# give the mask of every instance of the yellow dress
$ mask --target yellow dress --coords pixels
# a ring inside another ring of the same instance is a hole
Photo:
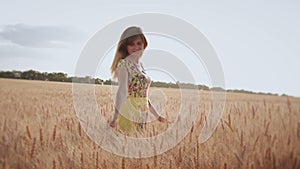
[[[151,81],[149,77],[146,73],[141,63],[138,65],[126,59],[123,59],[118,62],[118,67],[125,67],[128,73],[128,96],[126,100],[122,105],[120,112],[119,122],[118,125],[119,125],[118,129],[121,133],[128,134],[135,132],[142,132],[143,127],[146,123],[149,110],[148,103],[148,92],[150,85]]]

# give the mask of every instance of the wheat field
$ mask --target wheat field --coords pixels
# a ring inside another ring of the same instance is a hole
[[[104,150],[88,137],[76,116],[72,98],[72,84],[68,83],[37,81],[5,79],[0,79],[0,91],[1,95],[0,110],[0,168],[6,169],[11,168],[48,168],[52,169],[71,168],[77,169],[114,168],[130,169],[135,168],[194,168],[205,169],[214,168],[218,169],[249,168],[257,169],[283,168],[300,169],[300,98],[252,94],[226,93],[226,102],[221,120],[212,136],[205,142],[199,145],[198,140],[201,129],[206,122],[211,103],[211,93],[207,91],[201,91],[200,96],[195,123],[185,138],[176,146],[162,154],[146,158],[129,158],[116,155]],[[176,120],[177,115],[176,110],[180,104],[180,94],[178,89],[151,88],[150,93],[153,104],[170,120]],[[113,103],[111,92],[111,86],[95,85],[96,100],[101,104],[99,112],[108,122],[112,117]],[[171,124],[154,121],[147,125],[147,132],[150,137],[164,132]],[[162,94],[167,99],[163,107]]]

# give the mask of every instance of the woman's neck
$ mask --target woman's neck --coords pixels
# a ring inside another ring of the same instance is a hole
[[[140,61],[140,57],[132,55],[129,55],[127,58],[128,60],[134,63],[138,64]]]

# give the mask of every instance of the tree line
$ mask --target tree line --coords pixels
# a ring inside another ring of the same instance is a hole
[[[110,80],[112,79],[105,80],[98,78],[94,78],[90,76],[80,77],[73,76],[69,77],[67,73],[59,72],[47,73],[49,72],[41,72],[33,70],[21,71],[17,71],[13,70],[15,71],[0,71],[0,78],[11,78],[18,79],[37,80],[50,81],[65,82],[86,83],[92,84],[109,85],[117,85],[117,82]],[[220,87],[215,87],[209,88],[208,86],[204,85],[197,85],[189,83],[182,83],[178,81],[175,83],[157,82],[153,81],[151,84],[151,87],[175,88],[190,89],[196,89],[209,91],[210,90],[215,91],[219,91],[236,92],[241,93],[260,94],[275,95],[277,96],[279,94],[267,93],[261,93],[263,92],[256,93],[251,91],[241,90],[226,90]],[[284,96],[288,96],[285,94],[281,95]]]

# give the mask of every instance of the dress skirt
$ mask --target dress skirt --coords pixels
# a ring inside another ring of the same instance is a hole
[[[134,97],[130,95],[129,95],[123,104],[121,108],[119,119],[119,129],[118,127],[119,132],[124,133],[122,134],[130,135],[137,132],[139,133],[143,132],[143,128],[145,127],[147,120],[149,109],[148,105],[148,101],[146,97]]]

